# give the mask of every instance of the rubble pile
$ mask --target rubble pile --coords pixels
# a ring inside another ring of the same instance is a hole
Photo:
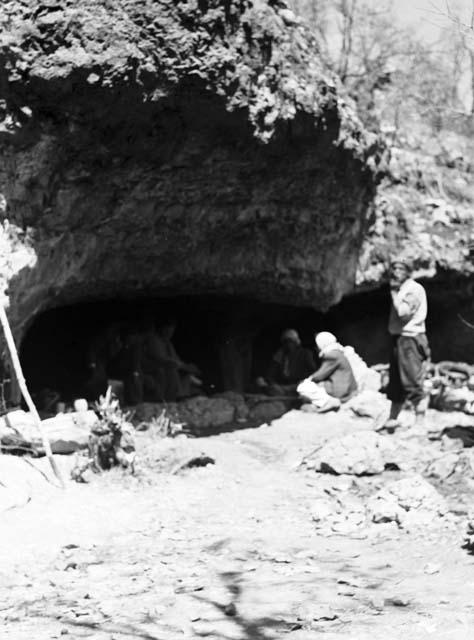
[[[311,516],[319,532],[327,536],[334,535],[359,536],[378,535],[381,529],[379,525],[390,524],[394,531],[400,529],[416,533],[427,529],[453,527],[456,518],[450,513],[446,501],[430,483],[418,474],[410,474],[403,478],[391,481],[367,498],[366,493],[372,487],[360,485],[361,481],[345,477],[332,478],[329,484],[323,484],[324,488],[316,498],[311,509]]]
[[[456,509],[450,510],[446,500],[437,490],[438,484],[446,481],[459,488],[468,487],[474,478],[474,449],[464,448],[462,440],[454,439],[440,433],[435,440],[428,438],[429,420],[425,432],[421,440],[408,429],[392,436],[381,435],[373,431],[359,431],[340,437],[332,437],[303,460],[300,466],[308,470],[318,472],[318,494],[312,506],[311,516],[318,530],[324,535],[368,536],[382,531],[381,525],[388,525],[393,532],[399,529],[416,533],[428,529],[446,529],[456,526]]]
[[[389,464],[398,468],[398,459],[397,452],[392,440],[385,436],[380,435],[372,431],[359,431],[359,432],[347,435],[341,438],[334,438],[326,442],[303,461],[305,467],[322,473],[345,474],[359,476],[381,474]]]
[[[323,484],[323,490],[313,503],[311,510],[311,516],[317,529],[324,535],[348,535],[361,534],[367,527],[366,509],[363,499],[356,494],[357,488],[352,478],[342,477],[333,477]]]
[[[388,483],[367,501],[367,514],[371,521],[377,523],[394,522],[403,529],[414,530],[418,527],[429,526],[435,521],[448,513],[448,508],[444,499],[431,484],[419,475],[415,475]]]

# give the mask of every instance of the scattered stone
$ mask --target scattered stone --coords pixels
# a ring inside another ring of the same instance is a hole
[[[338,588],[338,595],[342,595],[344,596],[351,597],[355,596],[356,592],[354,588],[348,585],[340,585]]]
[[[215,465],[215,460],[209,456],[202,454],[186,461],[178,464],[178,466],[171,472],[173,476],[185,470],[198,467],[206,467],[209,465]]]
[[[453,515],[461,517],[469,515],[469,508],[465,505],[461,503],[457,503],[457,504],[450,505],[449,509],[450,513],[455,514]]]
[[[338,615],[331,607],[324,605],[317,605],[305,604],[300,606],[297,612],[297,619],[304,621],[332,621],[337,619]]]
[[[232,601],[224,607],[224,612],[226,616],[232,617],[237,615],[237,610],[235,605]]]
[[[426,471],[427,476],[442,480],[446,479],[454,473],[459,459],[459,454],[454,452],[448,452],[448,453],[432,461],[429,465]]]
[[[320,498],[313,503],[311,510],[311,514],[312,518],[315,522],[326,522],[329,517],[334,513],[335,507],[334,502],[328,499]]]
[[[440,572],[441,567],[442,566],[436,563],[427,563],[423,569],[425,574],[429,575],[433,575]]]
[[[384,601],[384,606],[407,607],[411,603],[410,599],[406,597],[396,596],[391,596],[393,597],[385,598]]]
[[[385,601],[382,597],[378,596],[374,597],[369,600],[369,606],[375,610],[375,611],[379,612],[383,611],[385,605]]]
[[[446,452],[451,451],[456,451],[458,452],[462,450],[464,446],[463,441],[459,438],[452,438],[445,434],[441,435],[441,450]]]
[[[293,25],[298,23],[298,19],[294,12],[289,9],[283,8],[279,10],[279,14],[282,18],[286,25]]]
[[[466,549],[470,554],[474,554],[474,520],[470,520],[467,524],[466,532],[462,548]]]

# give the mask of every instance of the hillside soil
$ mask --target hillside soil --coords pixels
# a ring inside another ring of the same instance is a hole
[[[316,498],[331,484],[343,492],[347,477],[329,476],[298,468],[299,461],[325,439],[368,428],[368,421],[336,415],[310,417],[301,414],[301,420],[284,418],[271,425],[196,439],[158,440],[152,431],[139,434],[138,445],[141,461],[135,478],[115,470],[95,477],[88,485],[69,484],[65,491],[45,486],[28,505],[2,513],[0,523],[0,618],[5,640],[49,640],[62,637],[101,640],[154,640],[203,637],[267,640],[286,637],[296,640],[317,637],[332,639],[471,639],[474,626],[474,560],[461,546],[466,520],[459,516],[451,528],[421,528],[408,533],[393,524],[381,524],[365,532],[342,534],[316,528],[311,512]],[[441,489],[456,514],[469,511],[469,491],[452,484]],[[398,477],[399,471],[386,471],[382,475],[355,479],[360,492]],[[181,462],[202,452],[215,460],[215,464],[176,472]],[[456,424],[456,418],[443,415],[444,422]],[[423,436],[416,443],[424,447]]]

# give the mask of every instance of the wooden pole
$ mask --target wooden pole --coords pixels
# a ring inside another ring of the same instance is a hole
[[[53,456],[50,443],[42,427],[41,419],[29,392],[23,373],[14,339],[11,330],[4,304],[0,303],[0,320],[8,347],[17,381],[27,406],[33,417],[41,437],[45,453],[49,461],[53,471],[62,488],[65,488],[65,484],[59,469]]]

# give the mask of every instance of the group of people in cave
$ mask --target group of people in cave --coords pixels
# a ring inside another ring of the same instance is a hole
[[[119,397],[127,404],[134,404],[144,401],[173,401],[203,392],[203,379],[198,367],[181,359],[172,343],[176,325],[175,320],[167,320],[158,324],[148,315],[139,326],[129,325],[127,329],[116,324],[109,327],[92,341],[88,354],[89,375],[85,389],[88,399],[97,398],[110,383]],[[317,368],[313,350],[302,345],[298,332],[291,327],[282,333],[280,346],[275,352],[264,375],[257,378],[253,390],[273,396],[298,397],[313,411],[322,412],[337,409],[356,394],[361,387],[358,378],[358,359],[352,347],[343,347],[332,333],[323,330],[314,336],[319,359]],[[398,427],[398,418],[402,407],[407,400],[419,417],[425,412],[424,375],[430,352],[426,334],[427,299],[423,286],[411,278],[411,268],[406,260],[398,259],[392,262],[390,271],[391,309],[388,328],[392,338],[392,343],[387,393],[392,402],[390,416],[385,428],[390,431]]]
[[[113,324],[107,327],[91,341],[87,355],[88,375],[84,390],[87,399],[95,399],[110,386],[118,397],[127,404],[137,404],[146,400],[159,402],[172,401],[194,395],[199,392],[203,384],[199,368],[193,363],[184,362],[177,353],[172,340],[176,327],[176,320],[168,318],[157,324],[152,315],[146,315],[139,324]]]
[[[427,367],[431,356],[428,340],[426,335],[427,299],[424,287],[412,278],[412,268],[408,259],[396,258],[390,265],[390,284],[391,306],[388,328],[391,339],[391,347],[389,369],[389,382],[385,391],[391,401],[390,416],[381,429],[391,432],[400,426],[399,418],[402,408],[406,405],[414,411],[417,423],[422,422],[427,408],[427,401],[424,385]],[[342,346],[333,334],[326,332],[316,333],[315,340],[321,364],[316,371],[311,351],[302,346],[297,332],[291,329],[282,333],[282,347],[275,353],[266,379],[258,379],[260,387],[270,392],[296,392],[317,411],[325,411],[335,409],[355,395],[360,387],[358,359],[352,348]]]

